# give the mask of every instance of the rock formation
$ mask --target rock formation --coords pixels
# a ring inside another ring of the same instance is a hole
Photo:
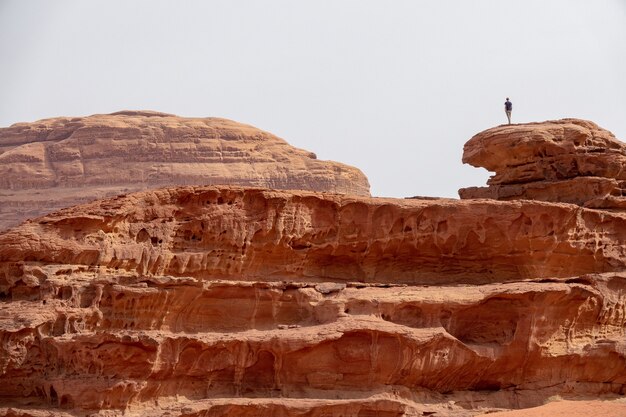
[[[579,399],[583,397],[614,398],[626,392],[626,215],[566,204],[530,201],[385,199],[306,192],[208,186],[169,188],[123,196],[68,209],[25,223],[0,235],[0,405],[0,416],[68,415],[207,416],[472,416],[483,412],[540,405],[552,398]],[[620,404],[607,403],[608,410],[623,410]]]
[[[219,185],[189,186],[143,191],[72,207],[29,221],[0,234],[0,416],[176,416],[197,417],[238,416],[407,416],[466,417],[516,408],[514,416],[535,417],[548,413],[579,417],[593,412],[615,417],[624,415],[625,402],[609,401],[626,395],[626,214],[620,210],[623,146],[613,136],[590,122],[568,120],[538,124],[503,126],[478,134],[466,144],[464,161],[496,171],[487,188],[460,190],[463,199],[387,199],[364,196]],[[211,157],[209,138],[234,152],[231,162],[206,162],[244,178],[247,172],[238,158],[257,159],[255,171],[275,175],[277,163],[287,165],[281,184],[293,184],[294,178],[326,178],[338,188],[347,174],[363,177],[345,166],[327,177],[328,164],[310,158],[268,134],[251,128],[216,119],[181,119],[165,115],[124,113],[78,120],[90,124],[103,117],[112,128],[102,135],[111,144],[118,135],[125,153],[132,139],[169,137],[171,171],[185,168],[175,160],[177,139],[200,160]],[[99,127],[82,131],[68,121],[45,121],[29,134],[15,133],[23,142],[6,147],[0,156],[21,172],[36,172],[41,161],[27,158],[29,147],[46,149],[41,160],[50,161],[57,143],[74,146],[83,159],[97,148]],[[133,146],[149,148],[146,165],[119,157],[116,163],[146,173],[162,142],[140,139]],[[99,180],[120,178],[81,161],[84,173],[95,168]],[[273,150],[271,161],[259,156],[258,140]],[[50,173],[74,159],[58,158],[50,166]],[[366,193],[367,187],[345,183],[345,191]],[[45,124],[71,125],[66,137],[60,128]],[[21,177],[7,169],[3,180]],[[319,177],[310,176],[319,162]]]
[[[231,184],[279,189],[299,189],[369,196],[368,180],[358,169],[339,163],[317,160],[315,154],[295,148],[273,135],[250,126],[223,119],[211,118],[183,118],[156,112],[124,111],[107,115],[42,120],[32,123],[20,123],[0,130],[0,231],[27,219],[39,216],[57,209],[109,196],[172,185]]]
[[[588,121],[573,119],[564,119],[550,122],[498,126],[475,135],[464,147],[463,162],[495,172],[488,182],[489,187],[472,187],[459,190],[460,198],[489,198],[503,200],[525,199],[571,203],[589,207],[621,210],[626,208],[626,144],[619,141],[609,132]]]

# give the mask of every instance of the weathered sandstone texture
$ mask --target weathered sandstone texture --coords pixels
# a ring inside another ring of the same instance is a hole
[[[295,148],[276,136],[250,126],[219,118],[184,118],[157,112],[124,111],[107,115],[97,115],[86,117],[46,119],[31,123],[20,123],[0,130],[0,231],[13,226],[28,218],[37,217],[58,209],[110,196],[171,185],[194,185],[229,184],[277,189],[298,189],[369,196],[369,184],[362,172],[355,168],[335,162],[317,160],[314,153]]]
[[[207,186],[170,188],[138,193],[67,209],[27,222],[0,235],[0,400],[0,416],[72,415],[129,416],[445,416],[468,417],[490,411],[541,405],[550,399],[615,398],[626,392],[626,215],[567,204],[529,201],[384,199],[316,193]],[[607,403],[608,410],[623,410],[621,403]]]
[[[572,203],[587,207],[624,210],[626,205],[626,145],[615,138],[613,134],[591,122],[577,119],[564,119],[550,122],[499,126],[477,134],[464,145],[463,162],[495,172],[488,182],[489,187],[472,187],[458,190],[462,199],[489,198],[503,200],[525,199]]]
[[[479,417],[576,417],[587,417],[591,416],[614,417],[621,417],[626,416],[626,401],[615,402],[609,403],[596,401],[583,400],[579,401],[562,401],[552,402],[543,406],[519,410],[498,412],[482,415]]]

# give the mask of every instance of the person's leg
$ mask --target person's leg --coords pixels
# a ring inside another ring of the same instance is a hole
[[[506,111],[506,113],[508,120],[508,124],[511,124],[511,111]]]

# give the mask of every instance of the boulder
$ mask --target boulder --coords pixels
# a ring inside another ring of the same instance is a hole
[[[489,198],[503,200],[523,199],[570,203],[588,207],[618,209],[626,208],[626,200],[623,196],[626,189],[626,145],[615,138],[613,134],[592,122],[576,119],[565,119],[554,121],[500,126],[486,130],[472,137],[464,146],[463,162],[478,167],[482,167],[495,173],[488,181],[488,187],[472,187],[458,190],[462,199]]]

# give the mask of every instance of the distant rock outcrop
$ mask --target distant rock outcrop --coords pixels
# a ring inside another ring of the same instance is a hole
[[[317,160],[314,153],[292,147],[282,139],[254,127],[219,118],[184,118],[162,113],[142,111],[124,111],[111,114],[85,117],[47,119],[31,123],[19,123],[0,130],[0,231],[28,219],[65,207],[108,196],[171,185],[190,185],[229,184],[277,189],[297,189],[369,196],[369,184],[362,171],[340,163]]]
[[[591,208],[626,209],[626,145],[615,138],[613,134],[591,122],[577,119],[565,119],[555,121],[514,125],[505,125],[490,129],[476,135],[465,144],[463,162],[495,172],[488,182],[489,187],[472,187],[459,190],[460,198],[489,198],[501,200],[524,199],[572,203]]]

